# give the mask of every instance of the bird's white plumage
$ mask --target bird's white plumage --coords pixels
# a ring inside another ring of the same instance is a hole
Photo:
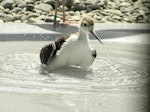
[[[55,44],[57,46],[61,45],[58,49],[54,49],[56,48],[52,46],[52,43],[48,49],[50,50],[45,50],[48,48],[46,47],[41,50],[41,52],[40,57],[42,61],[41,62],[52,68],[67,66],[73,66],[71,65],[79,66],[85,68],[89,67],[93,62],[96,57],[96,50],[92,49],[89,42],[89,34],[92,34],[99,42],[103,44],[98,37],[93,31],[94,27],[94,22],[92,18],[86,17],[82,20],[79,30],[80,31],[76,34],[73,34],[68,37],[63,36],[60,40],[56,41]],[[50,61],[49,60],[47,64],[47,60],[45,63],[45,59],[47,59],[48,54],[50,54],[54,55],[54,58],[51,55],[49,56]],[[56,55],[54,52],[53,54],[53,50],[55,52],[56,50]],[[49,52],[51,53],[47,52],[47,51],[51,51]],[[51,59],[50,59],[51,57],[53,58]]]
[[[93,62],[94,58],[92,56],[92,52],[94,52],[92,48],[90,46],[88,42],[89,41],[87,37],[86,38],[82,38],[80,39],[77,34],[76,36],[75,34],[73,35],[71,35],[62,46],[60,50],[57,52],[56,57],[51,63],[50,66],[56,68],[54,67],[69,66],[74,65],[86,68]]]

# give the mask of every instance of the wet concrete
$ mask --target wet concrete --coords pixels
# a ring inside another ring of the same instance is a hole
[[[97,49],[97,58],[88,70],[85,70],[77,68],[65,68],[47,71],[46,69],[46,74],[42,73],[40,67],[39,52],[43,45],[49,43],[49,41],[28,41],[16,40],[19,39],[17,35],[21,35],[25,33],[26,37],[30,38],[28,34],[24,32],[17,34],[12,31],[8,35],[1,32],[0,37],[1,40],[0,43],[0,110],[3,112],[34,112],[32,111],[41,112],[101,112],[147,112],[150,110],[149,103],[150,72],[149,68],[150,64],[150,54],[149,47],[150,49],[149,38],[149,32],[141,30],[139,33],[135,32],[125,34],[116,38],[112,35],[119,35],[119,32],[115,33],[116,31],[113,30],[114,26],[109,29],[110,25],[107,30],[107,27],[103,35],[110,37],[111,33],[113,38],[108,38],[102,39],[105,45],[101,45],[95,40],[91,40],[90,42],[93,48]],[[36,26],[37,29],[35,34],[42,29]],[[130,29],[139,31],[137,28],[133,29],[130,25]],[[116,25],[117,32],[120,27]],[[46,40],[44,36],[41,40]],[[28,33],[33,36],[31,31]],[[112,28],[111,32],[107,32]],[[43,29],[46,30],[49,34],[49,30]],[[97,28],[96,30],[98,33],[99,31]],[[42,34],[41,31],[38,35]],[[45,35],[45,31],[43,34]],[[15,38],[15,34],[17,38]]]

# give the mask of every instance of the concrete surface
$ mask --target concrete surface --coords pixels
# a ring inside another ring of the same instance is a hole
[[[35,24],[17,23],[1,23],[0,26],[0,41],[11,41],[32,40],[53,40],[53,39],[65,34],[77,32],[78,30],[79,25],[78,24],[74,24],[66,27],[53,27],[52,24]],[[98,23],[95,25],[95,29],[101,39],[111,41],[118,41],[131,42],[135,42],[150,43],[149,34],[150,33],[149,24],[129,24],[121,23],[123,24],[117,23],[118,24],[112,23],[105,23],[107,24],[102,23]],[[93,39],[92,36],[91,39]],[[125,38],[120,38],[123,37]]]
[[[68,32],[76,32],[78,25],[74,25],[64,28],[59,27],[55,28],[48,24],[29,24],[8,23],[4,24],[0,24],[0,112],[149,112],[150,108],[149,103],[150,95],[149,97],[150,68],[149,70],[150,62],[150,56],[149,58],[150,51],[149,30],[147,24],[96,24],[95,30],[101,38],[105,45],[100,45],[97,40],[90,41],[93,48],[97,49],[97,57],[91,67],[88,71],[72,68],[60,69],[55,71],[49,71],[47,75],[41,75],[40,70],[39,50],[49,41],[43,41],[44,40],[52,40],[57,37]],[[23,40],[30,40],[28,41],[21,41]]]

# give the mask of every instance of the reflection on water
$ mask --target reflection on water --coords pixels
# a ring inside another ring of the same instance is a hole
[[[127,45],[107,44],[99,49],[96,45],[94,40],[92,45],[98,48],[98,56],[90,68],[87,70],[76,68],[65,68],[50,70],[45,69],[41,69],[40,65],[39,56],[38,52],[41,47],[37,47],[41,42],[23,42],[19,45],[23,45],[23,48],[17,47],[12,53],[10,49],[17,43],[13,42],[8,43],[11,46],[7,46],[8,50],[2,51],[7,48],[4,44],[0,44],[1,49],[0,54],[0,91],[6,94],[0,94],[0,99],[2,95],[3,96],[8,97],[12,95],[15,98],[19,99],[19,98],[24,100],[18,100],[18,104],[21,109],[21,105],[19,102],[30,104],[31,106],[30,102],[26,101],[26,97],[30,99],[38,109],[39,112],[42,112],[41,106],[46,105],[47,111],[62,112],[101,112],[99,111],[106,112],[110,111],[113,112],[144,112],[148,111],[149,107],[147,102],[149,97],[147,93],[149,87],[148,82],[150,81],[149,76],[148,62],[149,60],[148,53],[144,52],[140,53],[141,52],[138,46],[143,49],[141,45],[129,45],[126,48]],[[31,45],[36,47],[31,48]],[[2,105],[6,105],[1,103],[0,103]]]

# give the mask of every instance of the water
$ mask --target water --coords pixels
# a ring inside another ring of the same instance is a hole
[[[98,55],[96,59],[92,65],[88,70],[84,70],[77,68],[66,68],[51,70],[42,70],[40,67],[39,52],[43,45],[47,44],[47,42],[35,41],[13,41],[11,42],[0,42],[0,106],[1,112],[34,112],[32,111],[41,112],[148,112],[150,108],[148,104],[149,100],[148,89],[149,91],[150,71],[148,68],[150,64],[149,49],[150,44],[141,44],[121,43],[117,43],[105,42],[105,46],[99,45],[98,41],[91,41],[92,46],[97,49]]]

